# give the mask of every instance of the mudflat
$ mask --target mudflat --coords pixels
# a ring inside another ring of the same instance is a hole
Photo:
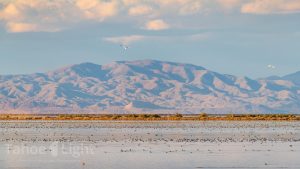
[[[0,121],[0,166],[5,169],[18,168],[34,169],[41,168],[49,168],[68,169],[70,164],[75,169],[85,168],[89,169],[108,168],[181,168],[300,168],[299,156],[300,152],[300,122],[258,121],[180,121],[156,121],[152,122],[142,121]]]

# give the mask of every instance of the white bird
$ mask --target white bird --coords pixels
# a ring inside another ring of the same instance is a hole
[[[120,44],[120,48],[121,46],[125,51],[128,50],[129,47],[128,46],[124,44]]]
[[[269,68],[270,69],[276,69],[276,66],[270,64],[266,66]]]

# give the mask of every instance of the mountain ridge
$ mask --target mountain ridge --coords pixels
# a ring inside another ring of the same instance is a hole
[[[15,113],[123,113],[186,113],[190,114],[202,112],[213,113],[298,113],[300,109],[300,79],[300,73],[298,73],[276,78],[254,79],[218,73],[197,65],[155,60],[138,60],[136,61],[118,61],[103,65],[94,64],[89,62],[67,66],[56,70],[43,73],[38,73],[26,75],[0,75],[0,105],[2,109],[0,113],[10,112]]]

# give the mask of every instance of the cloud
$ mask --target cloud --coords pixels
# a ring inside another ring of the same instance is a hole
[[[22,23],[8,23],[7,25],[7,29],[11,32],[17,33],[20,32],[29,32],[36,31],[38,27],[36,24]]]
[[[117,44],[128,45],[141,41],[162,41],[166,42],[170,41],[174,42],[175,41],[181,41],[179,42],[186,41],[201,41],[209,39],[211,37],[211,33],[207,32],[208,33],[192,34],[177,36],[158,36],[140,35],[132,35],[111,37],[107,37],[103,38],[104,41]]]
[[[122,0],[123,4],[126,6],[137,4],[141,1],[139,0]]]
[[[14,4],[10,4],[6,6],[0,13],[0,19],[6,20],[13,19],[20,19],[22,16],[21,12],[20,12]]]
[[[203,33],[195,34],[187,36],[188,41],[189,40],[196,41],[206,40],[210,38],[212,36],[211,33],[210,33],[206,32],[208,33]]]
[[[153,1],[159,8],[161,13],[172,13],[176,15],[190,15],[198,13],[201,9],[203,9],[205,2],[205,0],[153,0]]]
[[[182,35],[166,36],[148,36],[144,39],[151,40],[160,41],[172,42],[176,41],[180,42],[185,41],[192,42],[199,41],[203,41],[207,40],[212,37],[212,34],[210,32],[206,32],[204,33],[192,34]]]
[[[132,7],[131,7],[128,12],[129,15],[132,16],[136,16],[150,14],[152,12],[152,8],[146,5],[140,5]]]
[[[63,29],[66,23],[74,22],[79,18],[80,18],[76,9],[74,6],[69,6],[68,1],[62,1],[64,0],[56,1],[52,1],[44,0],[46,1],[36,0],[12,0],[4,5],[0,13],[0,19],[5,23],[7,31],[12,32],[17,32],[40,31],[55,31]]]
[[[118,5],[117,1],[107,1],[89,0],[77,0],[76,3],[77,7],[83,11],[80,12],[83,12],[85,17],[88,19],[93,19],[97,20],[102,21],[108,17],[115,16],[118,12]]]
[[[170,28],[169,24],[168,24],[164,21],[160,19],[158,19],[149,21],[145,24],[145,29],[149,30],[153,30],[155,31],[168,29]]]
[[[113,43],[125,45],[129,45],[135,42],[140,41],[145,39],[146,37],[142,35],[129,35],[131,36],[126,36],[112,37],[108,37],[104,38],[105,41]]]
[[[117,22],[121,21],[124,23],[128,21],[138,26],[147,18],[164,18],[168,23],[160,19],[149,21],[141,28],[151,30],[160,30],[169,29],[171,25],[180,25],[185,19],[190,20],[188,17],[198,14],[207,15],[220,12],[229,11],[252,14],[272,14],[293,13],[300,12],[300,0],[0,0],[0,19],[1,25],[4,25],[8,32],[16,32],[43,31],[58,31],[70,28],[86,21],[93,22],[104,22],[108,20],[111,22]],[[186,24],[184,28],[189,28]]]
[[[236,7],[242,3],[241,0],[217,0],[218,3],[225,9],[234,9],[232,8]]]
[[[300,1],[298,0],[254,0],[250,2],[243,5],[241,9],[241,12],[244,13],[257,14],[261,14],[286,13],[291,13],[300,12]]]
[[[179,14],[182,15],[189,15],[194,14],[198,12],[202,9],[203,5],[201,1],[195,1],[188,3],[183,6],[179,9]]]
[[[2,20],[6,26],[7,31],[12,32],[20,32],[37,31],[45,32],[62,30],[82,21],[88,20],[103,21],[108,18],[117,15],[118,11],[118,5],[117,1],[87,0],[71,0],[73,1],[65,0],[12,0],[2,4],[2,9],[0,9],[0,21]]]
[[[192,2],[201,1],[203,0],[152,0],[157,4],[158,4],[162,6],[170,6],[168,7],[173,6],[180,6],[191,3]]]

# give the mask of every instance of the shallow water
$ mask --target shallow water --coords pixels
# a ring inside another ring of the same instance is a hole
[[[127,169],[156,168],[169,169],[191,168],[300,168],[300,122],[65,122],[0,122],[0,169],[7,169],[93,169],[106,168],[116,169],[123,168]]]

